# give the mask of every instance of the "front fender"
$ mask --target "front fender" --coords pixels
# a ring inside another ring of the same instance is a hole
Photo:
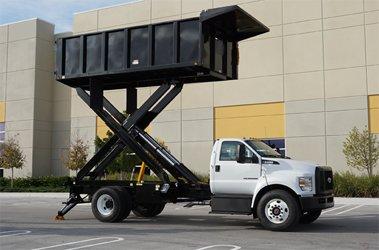
[[[259,178],[255,188],[253,197],[251,206],[253,209],[255,201],[255,200],[258,195],[258,194],[260,191],[261,190],[268,185],[267,180],[265,175],[264,174],[260,177],[262,178]]]
[[[269,187],[284,189],[289,191],[296,195],[304,197],[313,196],[314,192],[305,192],[301,190],[298,184],[298,177],[304,175],[303,173],[299,173],[292,171],[278,171],[276,172],[272,172],[268,174],[265,171],[262,176],[258,182],[255,189],[251,207],[254,208],[254,206],[258,200],[264,194],[261,192],[267,192],[264,190],[271,190]],[[313,182],[314,184],[314,179]]]

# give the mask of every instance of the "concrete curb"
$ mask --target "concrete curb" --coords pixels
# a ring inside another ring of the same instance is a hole
[[[37,198],[35,197],[48,198],[63,198],[61,197],[67,198],[69,197],[69,193],[62,192],[56,193],[58,192],[40,192],[42,193],[36,192],[25,193],[19,192],[0,192],[0,198],[25,198],[32,197]]]
[[[356,205],[374,205],[379,206],[379,198],[361,198],[339,197],[335,197],[335,204],[339,204]]]

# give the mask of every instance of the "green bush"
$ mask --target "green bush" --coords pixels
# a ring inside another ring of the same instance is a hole
[[[365,176],[359,176],[349,172],[345,172],[343,173],[335,173],[334,178],[334,190],[335,196],[342,197],[379,197],[379,175],[375,175],[371,177]],[[72,179],[69,177],[61,177],[47,176],[45,177],[39,177],[17,178],[14,181],[14,188],[10,188],[10,178],[0,178],[0,192],[67,192],[69,188],[65,185]],[[149,176],[145,175],[144,181],[158,181],[158,178],[154,176]],[[208,183],[209,176],[205,175],[197,174],[201,181]]]
[[[14,186],[15,187],[11,188],[11,182],[10,178],[6,178],[0,177],[0,191],[3,192],[13,192],[11,191],[18,192],[63,192],[68,191],[66,184],[70,181],[70,177],[62,177],[46,176],[44,177],[38,177],[16,178],[14,180]]]
[[[335,196],[344,197],[379,197],[379,175],[374,175],[370,177],[368,176],[359,176],[354,174],[350,172],[346,172],[342,173],[335,173],[334,178],[334,190]]]

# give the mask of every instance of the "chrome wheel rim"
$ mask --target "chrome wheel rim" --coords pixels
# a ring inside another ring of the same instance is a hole
[[[113,212],[114,204],[113,198],[109,195],[107,194],[103,194],[98,198],[97,203],[97,209],[101,215],[106,216],[108,216]]]
[[[271,200],[266,204],[265,211],[266,218],[271,222],[275,224],[281,224],[285,222],[289,216],[289,212],[290,212],[287,204],[281,199],[276,198],[278,199],[273,199]]]

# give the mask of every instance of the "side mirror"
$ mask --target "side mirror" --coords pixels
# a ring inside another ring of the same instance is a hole
[[[237,158],[237,162],[240,163],[245,163],[246,161],[246,146],[244,144],[240,144],[237,149],[238,151]]]
[[[259,164],[259,159],[254,153],[252,157],[251,163],[258,164]]]

